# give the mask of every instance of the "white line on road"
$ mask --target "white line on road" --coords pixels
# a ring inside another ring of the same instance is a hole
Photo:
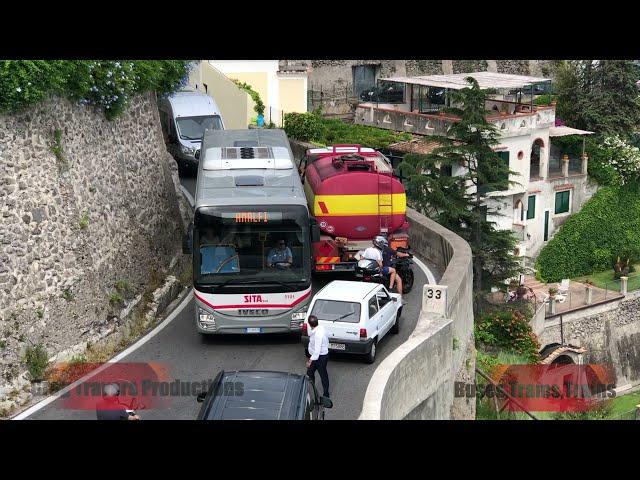
[[[176,318],[191,300],[193,296],[191,289],[182,301],[172,313],[160,324],[135,343],[99,367],[65,388],[50,396],[11,419],[13,420],[22,420],[30,416],[58,399],[63,395],[107,368],[112,364],[121,360],[142,346],[164,329],[172,321]]]

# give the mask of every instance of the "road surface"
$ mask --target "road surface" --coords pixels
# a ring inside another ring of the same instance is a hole
[[[220,370],[248,369],[289,371],[304,374],[306,358],[299,337],[290,335],[248,336],[203,336],[197,333],[194,326],[194,303],[192,298],[188,303],[163,330],[121,361],[128,362],[158,362],[167,366],[171,379],[194,382],[212,380]],[[415,326],[420,309],[422,285],[428,281],[425,273],[415,264],[415,284],[413,290],[404,296],[405,304],[399,334],[387,334],[380,343],[376,362],[371,365],[365,364],[360,358],[343,354],[331,354],[328,367],[334,409],[327,411],[326,419],[357,419],[360,413],[363,400],[370,377],[383,359],[407,339]],[[194,419],[199,411],[200,405],[192,395],[171,397],[163,408],[149,409],[138,412],[145,419]],[[87,410],[72,410],[61,408],[61,400],[56,400],[28,417],[30,419],[95,419],[95,412]],[[193,196],[195,187],[194,178],[184,178],[181,182]],[[313,287],[315,292],[329,281],[315,278]],[[349,279],[348,275],[340,278]],[[318,377],[317,386],[321,385]]]

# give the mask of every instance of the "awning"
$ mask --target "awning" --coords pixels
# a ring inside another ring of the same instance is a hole
[[[469,87],[468,83],[465,79],[472,76],[478,83],[481,89],[517,89],[522,87],[552,81],[548,78],[517,75],[489,72],[473,72],[445,75],[437,75],[406,77],[392,77],[379,79],[383,81],[387,81],[444,88],[458,90]]]
[[[559,137],[571,135],[589,135],[594,133],[594,132],[582,130],[577,129],[565,126],[555,126],[549,128],[549,137]]]

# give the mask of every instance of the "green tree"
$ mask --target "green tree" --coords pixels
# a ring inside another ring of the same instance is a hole
[[[513,254],[516,244],[515,236],[508,230],[497,230],[494,223],[487,218],[498,214],[485,194],[493,191],[506,189],[510,186],[509,176],[511,172],[507,162],[492,149],[498,144],[499,133],[494,125],[486,121],[485,95],[474,78],[468,77],[469,86],[452,94],[452,104],[456,106],[446,110],[460,119],[451,126],[447,137],[440,136],[433,138],[441,145],[427,155],[408,155],[401,165],[402,175],[408,178],[407,186],[409,197],[416,207],[445,227],[457,233],[470,243],[474,259],[474,289],[477,294],[493,285],[502,285],[505,280],[513,277],[521,271],[520,261]]]
[[[555,69],[555,86],[558,97],[557,116],[571,126],[592,131],[602,135],[617,134],[627,139],[640,125],[640,101],[636,83],[640,77],[637,66],[631,60],[582,60],[561,62]]]

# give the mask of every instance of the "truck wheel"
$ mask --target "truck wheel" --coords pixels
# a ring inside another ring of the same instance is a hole
[[[403,293],[409,293],[411,290],[413,286],[414,282],[414,274],[412,270],[407,270],[407,271],[403,279],[402,278],[403,284]]]
[[[375,361],[376,353],[377,347],[376,349],[377,343],[377,339],[374,339],[374,340],[372,344],[371,349],[369,353],[365,354],[365,362],[369,364],[373,364]]]
[[[397,313],[395,322],[391,328],[390,331],[391,333],[395,334],[399,333],[400,325],[400,321],[401,311],[400,309]]]

